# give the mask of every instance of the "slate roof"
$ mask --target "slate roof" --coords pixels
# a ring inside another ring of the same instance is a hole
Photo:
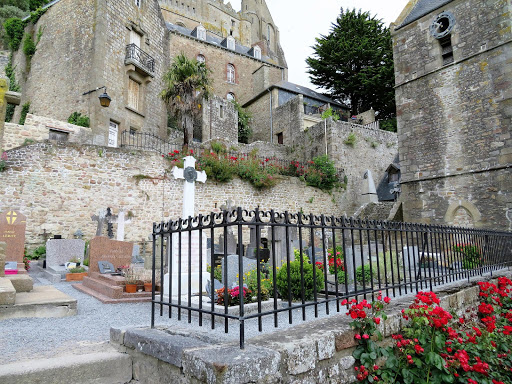
[[[268,93],[269,90],[276,88],[282,89],[291,92],[295,94],[302,94],[302,95],[325,103],[329,103],[338,107],[348,109],[347,106],[309,88],[293,83],[286,81],[281,81],[277,83],[272,85],[256,96],[243,105],[246,106],[255,100],[260,98],[264,94]]]
[[[454,0],[418,0],[418,1],[411,11],[404,20],[401,25],[396,28],[397,30],[413,22],[443,6],[453,1]]]
[[[217,47],[227,49],[223,42],[226,38],[222,38],[212,35],[207,31],[206,37],[206,41],[198,39],[193,33],[193,30],[167,22],[166,23],[167,29],[172,32],[176,32],[178,33],[200,41],[208,43]],[[252,54],[252,47],[247,47],[240,44],[235,40],[235,52],[242,55],[247,56],[255,60],[261,61],[282,68],[282,67],[278,65],[271,61],[269,57],[262,54],[261,60],[255,58]]]

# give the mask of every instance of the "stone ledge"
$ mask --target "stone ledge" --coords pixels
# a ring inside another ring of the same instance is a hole
[[[13,285],[9,279],[7,278],[0,278],[0,305],[14,305],[15,303],[16,295],[16,291]]]
[[[20,275],[10,275],[6,276],[11,282],[17,292],[29,292],[33,290],[33,279],[28,275],[22,274]]]

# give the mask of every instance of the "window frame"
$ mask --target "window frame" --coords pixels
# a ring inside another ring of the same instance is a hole
[[[226,68],[227,74],[227,82],[231,84],[236,84],[236,70],[235,66],[231,63],[228,63]]]
[[[228,101],[232,101],[236,100],[236,97],[234,93],[232,92],[228,92],[226,96],[226,98]]]
[[[254,54],[254,57],[257,59],[261,60],[262,54],[261,48],[258,46],[254,46],[253,50]]]
[[[236,48],[236,44],[235,40],[232,36],[228,36],[226,39],[226,47],[229,49],[234,51]]]

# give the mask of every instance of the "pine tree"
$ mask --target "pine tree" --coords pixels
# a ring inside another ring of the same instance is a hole
[[[367,12],[352,10],[347,12],[342,9],[329,34],[316,39],[316,43],[313,47],[315,53],[312,57],[306,58],[312,83],[325,89],[331,97],[347,103],[351,109],[351,113],[355,115],[372,108],[376,111],[380,120],[394,118],[396,111],[394,93],[394,72],[391,35],[389,29],[384,26],[382,21],[376,19]]]

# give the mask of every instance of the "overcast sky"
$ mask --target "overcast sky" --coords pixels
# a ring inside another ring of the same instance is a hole
[[[386,26],[395,21],[408,2],[408,0],[266,0],[271,12],[273,19],[280,31],[281,45],[284,50],[289,70],[289,81],[305,86],[316,89],[309,81],[305,59],[313,53],[312,47],[315,43],[315,38],[329,33],[332,24],[340,13],[340,8],[349,9],[355,8],[367,11],[383,20]],[[234,0],[232,4],[238,2]]]

